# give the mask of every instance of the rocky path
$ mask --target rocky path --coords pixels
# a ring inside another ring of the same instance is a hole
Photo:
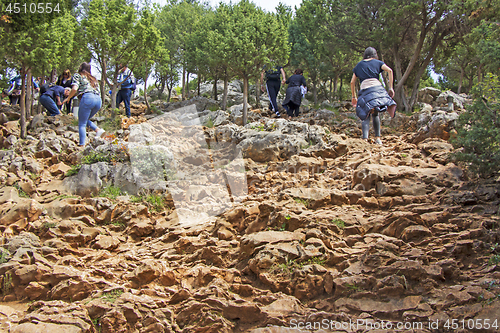
[[[359,125],[349,117],[313,111],[296,121],[272,120],[254,113],[255,122],[243,127],[221,121],[220,126],[204,129],[208,142],[232,141],[242,149],[249,193],[242,201],[202,224],[181,225],[170,195],[164,192],[164,206],[159,207],[154,202],[121,193],[113,195],[91,192],[106,182],[122,183],[131,173],[123,171],[129,162],[118,160],[86,164],[72,177],[67,172],[90,151],[79,151],[75,144],[77,135],[69,117],[54,120],[34,119],[27,140],[18,140],[17,120],[1,124],[0,179],[0,226],[3,246],[0,258],[2,301],[0,305],[0,332],[369,332],[373,331],[444,332],[497,331],[500,325],[500,226],[499,222],[500,184],[494,180],[468,181],[462,169],[450,162],[451,144],[434,134],[447,132],[446,123],[428,127],[426,133],[385,127],[382,147],[357,138]],[[92,145],[98,151],[115,148],[133,136],[134,126]],[[423,122],[421,114],[410,119],[400,115],[406,125]],[[184,159],[196,168],[210,162]]]

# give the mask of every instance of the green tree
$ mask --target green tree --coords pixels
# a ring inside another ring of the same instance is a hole
[[[16,9],[13,2],[8,1],[1,1],[2,11],[0,23],[1,34],[0,41],[6,55],[6,61],[9,67],[18,69],[22,79],[22,84],[20,102],[20,113],[21,137],[26,138],[26,119],[31,107],[31,90],[32,72],[34,68],[46,66],[48,68],[57,67],[61,60],[67,57],[72,48],[72,43],[63,43],[65,36],[73,39],[75,21],[70,12],[73,3],[66,1],[58,1],[49,3],[38,1],[19,1],[19,11],[16,15]],[[31,12],[25,12],[24,5],[26,9]],[[46,12],[50,6],[50,13]]]
[[[159,32],[154,25],[154,18],[148,7],[139,11],[135,9],[134,5],[124,0],[93,0],[89,5],[86,17],[83,21],[89,48],[100,66],[102,75],[101,82],[101,96],[104,102],[105,91],[104,86],[106,82],[111,88],[111,108],[116,108],[116,94],[119,89],[118,76],[123,66],[127,66],[133,71],[138,66],[147,62],[158,53],[161,40]]]
[[[163,6],[157,16],[155,24],[164,39],[165,47],[169,51],[170,57],[169,63],[157,66],[166,77],[162,79],[164,85],[166,80],[172,82],[174,78],[179,75],[175,72],[180,68],[182,72],[182,97],[186,99],[186,76],[189,69],[193,69],[193,64],[187,61],[191,59],[185,55],[189,47],[189,43],[190,37],[194,30],[197,22],[201,19],[207,8],[196,1],[186,1],[169,0],[167,5]],[[171,83],[169,90],[169,97],[172,87],[175,83]]]
[[[483,82],[478,84],[473,91],[475,101],[473,105],[467,108],[467,112],[462,113],[459,118],[459,124],[456,137],[452,142],[456,148],[461,148],[458,152],[454,154],[455,159],[465,163],[469,170],[474,174],[484,176],[488,176],[496,173],[500,171],[500,103],[500,82],[499,77],[489,74]]]
[[[359,54],[368,46],[372,46],[376,48],[382,61],[386,62],[394,71],[396,80],[395,89],[395,98],[399,106],[403,106],[407,110],[411,110],[416,100],[420,79],[434,57],[437,49],[442,46],[445,40],[449,42],[455,38],[460,37],[466,14],[459,9],[462,2],[453,0],[425,0],[416,2],[409,0],[379,0],[375,1],[357,0],[312,0],[325,17],[320,21],[324,29],[332,31],[337,37],[341,41]],[[412,93],[409,101],[403,90],[409,83],[412,84]],[[409,82],[411,75],[413,75],[413,82]],[[360,61],[362,57],[354,57]]]
[[[276,18],[276,14],[266,13],[255,5],[247,0],[242,0],[236,5],[232,6],[228,24],[232,43],[230,50],[229,62],[233,72],[243,79],[243,124],[246,124],[247,120],[249,78],[258,76],[264,64],[277,63],[286,63],[289,55],[290,47],[288,43],[288,37],[287,28],[281,21]]]

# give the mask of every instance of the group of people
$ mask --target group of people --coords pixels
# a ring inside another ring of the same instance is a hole
[[[363,55],[363,60],[358,63],[353,70],[353,75],[351,81],[352,104],[356,109],[356,113],[362,122],[362,138],[368,141],[370,119],[372,119],[375,136],[375,143],[382,145],[379,113],[387,111],[392,118],[395,116],[396,103],[393,99],[394,95],[393,84],[393,70],[380,60],[374,47],[367,47]],[[266,90],[269,98],[269,107],[273,117],[281,117],[277,101],[277,96],[280,90],[281,84],[288,84],[286,91],[285,99],[282,104],[283,108],[289,117],[298,117],[301,102],[307,91],[307,85],[301,69],[296,69],[293,75],[287,79],[284,69],[277,65],[276,67],[269,69],[264,68],[261,74],[261,88],[263,92]],[[379,78],[383,71],[388,72],[388,85],[389,89],[388,93]],[[356,83],[358,78],[360,81],[360,89],[356,98]],[[266,78],[265,86],[263,85],[264,77]]]
[[[393,82],[393,72],[385,63],[379,60],[376,50],[372,47],[368,47],[364,52],[363,59],[354,67],[351,82],[352,104],[356,109],[356,113],[362,122],[362,138],[368,140],[370,119],[372,119],[377,144],[382,144],[380,138],[381,134],[379,113],[387,111],[393,118],[395,114],[396,104],[392,97],[394,97]],[[56,85],[48,86],[41,92],[40,103],[46,108],[49,115],[54,116],[59,115],[64,104],[68,113],[71,108],[71,101],[76,95],[80,101],[78,114],[79,146],[85,145],[86,137],[86,126],[96,132],[96,136],[100,137],[105,131],[97,127],[90,119],[98,112],[102,105],[97,79],[91,73],[91,65],[87,63],[82,63],[77,73],[72,76],[69,70],[64,71],[57,81]],[[269,107],[274,117],[281,117],[277,101],[277,97],[282,83],[288,85],[282,106],[288,117],[297,117],[302,100],[307,91],[307,85],[301,68],[296,69],[293,75],[287,79],[284,69],[279,66],[268,69],[264,68],[260,79],[262,92],[266,90],[269,98]],[[130,109],[130,101],[135,84],[131,71],[126,66],[122,66],[117,80],[120,86],[116,99],[117,106],[124,101],[127,118],[131,116]],[[22,76],[18,75],[10,81],[10,88],[3,91],[3,94],[8,95],[12,104],[16,105],[19,99]],[[379,78],[383,70],[388,73],[388,81],[389,91],[387,92]],[[360,90],[356,98],[356,84],[358,77],[360,81]],[[35,89],[40,88],[34,81]],[[264,76],[266,81],[264,86]]]
[[[36,91],[40,91],[40,96],[39,100],[40,104],[44,106],[47,111],[48,116],[56,116],[60,114],[64,104],[68,113],[71,111],[71,103],[74,97],[78,97],[79,101],[78,116],[79,145],[84,147],[86,140],[86,129],[87,127],[96,132],[96,137],[100,137],[105,131],[90,120],[101,108],[102,103],[97,80],[91,73],[91,65],[88,63],[82,63],[79,68],[78,72],[72,76],[69,70],[64,71],[55,84],[45,84],[41,86],[34,80],[33,84]],[[117,106],[124,102],[127,117],[131,117],[130,104],[133,89],[135,89],[135,81],[131,72],[126,66],[122,66],[118,78],[118,83],[120,86],[116,99]],[[9,88],[2,91],[2,98],[8,95],[11,105],[17,105],[21,94],[22,80],[21,75],[18,75],[9,81]]]

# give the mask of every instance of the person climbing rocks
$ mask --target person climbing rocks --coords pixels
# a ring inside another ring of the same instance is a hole
[[[383,62],[379,60],[376,49],[372,47],[368,47],[364,52],[363,59],[354,67],[351,82],[352,104],[356,109],[356,114],[362,121],[362,138],[368,141],[370,118],[373,118],[373,125],[377,144],[382,144],[379,113],[387,111],[393,119],[395,115],[396,104],[392,97],[394,96],[393,83],[393,70]],[[379,79],[381,71],[386,71],[389,77],[388,82],[389,92],[387,92]],[[357,77],[360,81],[360,89],[357,98],[355,88]]]
[[[299,110],[301,103],[303,95],[303,89],[307,89],[306,79],[304,78],[302,69],[298,68],[290,78],[284,82],[288,84],[286,92],[286,96],[284,101],[282,105],[285,109],[289,117],[297,117],[299,114]]]
[[[102,104],[100,94],[98,90],[98,83],[96,78],[91,75],[91,65],[85,62],[80,65],[80,67],[77,74],[76,72],[73,77],[72,89],[69,94],[69,95],[62,103],[67,103],[73,97],[77,95],[80,100],[78,116],[79,140],[79,146],[84,146],[86,141],[86,128],[87,126],[96,132],[96,137],[100,137],[105,131],[99,128],[90,120],[100,109]]]
[[[276,66],[266,71],[266,67],[265,65],[260,78],[261,88],[262,92],[264,92],[264,86],[267,91],[270,103],[269,108],[274,114],[272,115],[279,117],[281,116],[278,109],[277,98],[281,85],[286,83],[286,76],[284,71],[281,66]],[[264,76],[265,74],[266,82],[265,87],[263,84]]]

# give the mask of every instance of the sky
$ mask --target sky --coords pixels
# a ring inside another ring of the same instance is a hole
[[[303,0],[250,0],[255,4],[263,9],[268,12],[274,12],[277,5],[281,2],[286,5],[291,7],[294,11],[295,6],[299,7]],[[227,3],[231,2],[228,0],[207,0],[211,5],[212,7],[216,7],[220,1]],[[161,5],[166,4],[166,1],[162,0],[152,0]],[[240,1],[236,0],[232,3],[237,3]]]

